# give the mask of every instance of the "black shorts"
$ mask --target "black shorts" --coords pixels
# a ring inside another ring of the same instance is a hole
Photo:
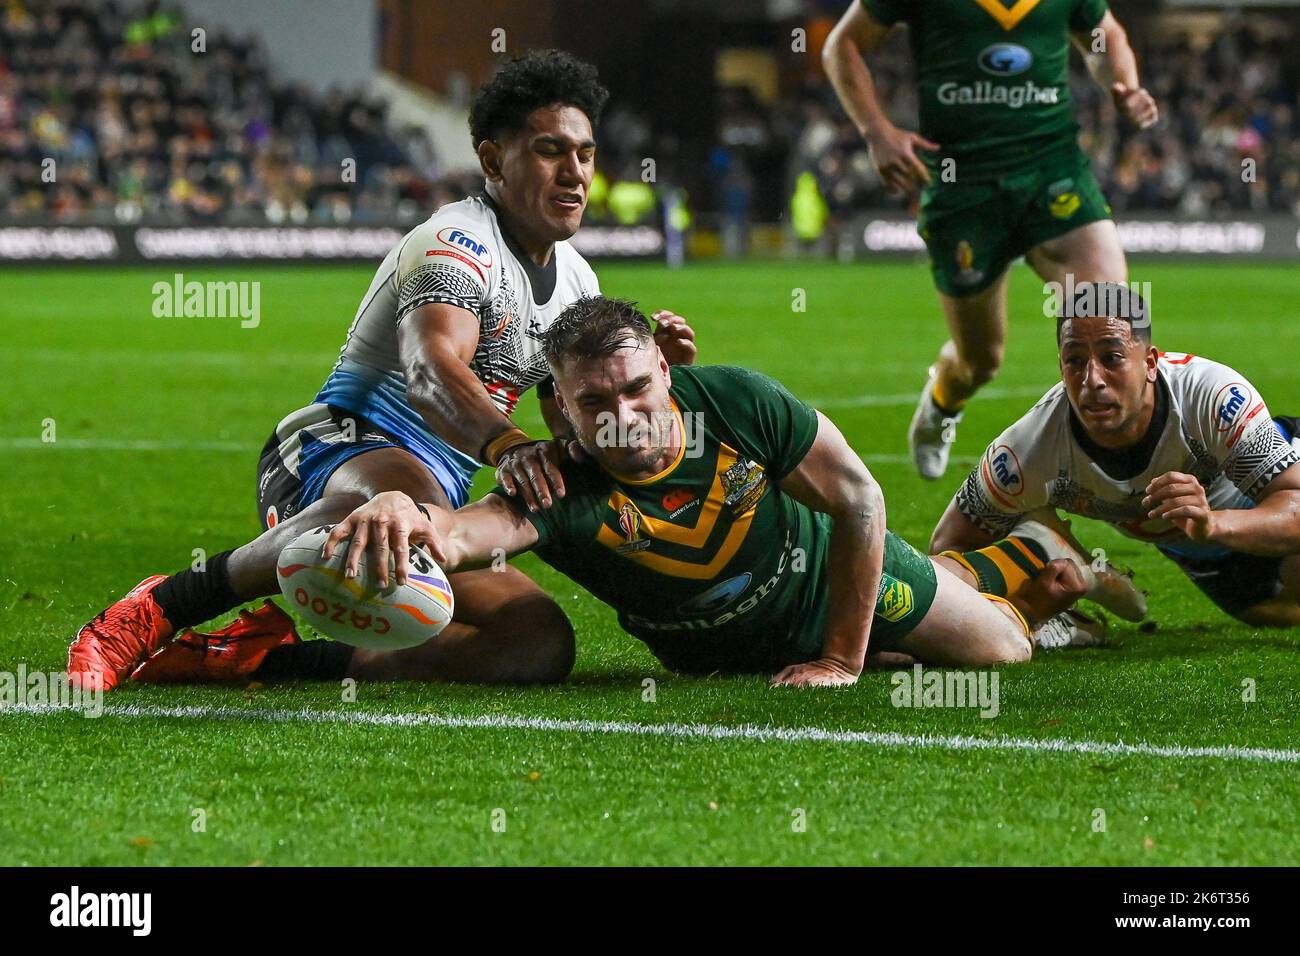
[[[1194,584],[1222,610],[1235,617],[1259,604],[1277,597],[1283,587],[1280,576],[1282,558],[1257,556],[1238,552],[1229,552],[1221,557],[1204,559],[1187,557],[1159,547],[1164,555],[1174,561]]]
[[[259,459],[257,487],[258,514],[264,530],[290,518],[320,498],[328,479],[339,466],[357,455],[384,447],[405,447],[400,439],[359,415],[338,407],[316,404],[295,412],[282,421],[265,444]]]

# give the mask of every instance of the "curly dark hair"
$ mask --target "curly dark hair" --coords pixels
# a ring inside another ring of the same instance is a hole
[[[628,345],[630,338],[642,344],[654,340],[648,319],[633,301],[596,295],[580,298],[566,307],[542,336],[544,354],[552,368],[558,367],[563,360],[571,358],[603,358]]]
[[[469,125],[474,148],[505,131],[522,129],[529,114],[539,108],[561,105],[573,106],[585,113],[594,129],[608,97],[608,91],[599,81],[597,70],[593,65],[560,50],[534,50],[513,58],[500,68],[492,78],[477,91],[470,106]]]

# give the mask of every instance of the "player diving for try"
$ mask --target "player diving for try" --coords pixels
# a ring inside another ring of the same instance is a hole
[[[461,506],[480,461],[495,467],[498,481],[530,507],[544,508],[566,491],[554,461],[560,445],[533,440],[510,418],[522,394],[536,384],[547,425],[568,431],[549,394],[540,336],[569,303],[599,291],[593,271],[568,241],[580,224],[594,170],[594,129],[607,95],[592,66],[559,51],[534,51],[505,64],[475,95],[468,120],[485,180],[484,194],[444,206],[400,240],[381,264],[356,313],[336,365],[312,403],[284,418],[269,439],[259,461],[257,497],[264,533],[243,547],[211,556],[201,568],[150,577],[81,628],[69,649],[68,674],[112,689],[175,634],[254,599],[278,593],[275,564],[280,551],[306,529],[343,518],[378,492],[396,490],[447,509]],[[574,653],[572,627],[556,603],[520,571],[469,571],[455,578],[456,618],[442,634],[428,668],[446,679],[497,681],[556,680],[568,673]],[[223,659],[235,671],[262,666],[263,676],[344,677],[349,661],[340,644],[296,641],[291,619],[269,603],[206,638],[216,647],[235,637]],[[661,311],[656,338],[673,362],[694,360],[693,333],[680,317]],[[370,677],[358,662],[348,676]]]
[[[1152,543],[1224,612],[1252,626],[1294,627],[1300,624],[1300,449],[1296,418],[1272,417],[1262,397],[1239,372],[1204,357],[1158,351],[1152,344],[1149,305],[1123,285],[1086,283],[1058,302],[1057,331],[1061,380],[1031,410],[993,441],[954,497],[935,530],[930,552],[960,551],[970,581],[997,594],[1013,594],[1027,576],[1004,557],[996,540],[1015,535],[1026,516],[1049,508],[1104,521],[1128,537]]]
[[[937,664],[980,666],[1027,660],[1032,652],[1026,613],[1032,621],[1069,606],[1083,587],[1075,563],[1054,560],[1013,600],[982,594],[958,578],[960,563],[950,557],[926,558],[887,529],[882,490],[832,422],[764,375],[736,367],[668,367],[644,317],[630,302],[593,296],[569,307],[544,336],[558,403],[586,457],[560,464],[568,494],[536,512],[498,489],[457,512],[395,492],[380,495],[334,526],[325,545],[326,558],[345,548],[350,575],[367,549],[382,582],[406,578],[410,543],[424,544],[447,571],[484,566],[497,555],[532,551],[616,610],[623,629],[644,642],[669,670],[686,673],[769,673],[775,685],[841,686],[855,683],[870,651]],[[437,638],[418,648],[393,651],[354,650],[355,658],[393,678],[424,679]]]
[[[1157,105],[1140,83],[1136,61],[1125,32],[1103,0],[1019,0],[856,0],[825,41],[822,62],[845,110],[867,143],[885,185],[902,194],[921,188],[918,230],[927,247],[933,277],[950,335],[930,373],[909,429],[909,447],[921,477],[935,480],[944,474],[962,409],[975,392],[995,376],[1002,362],[1007,326],[1008,266],[1021,255],[1044,281],[1066,284],[1067,279],[1126,282],[1127,264],[1108,205],[1077,142],[1078,129],[1067,77],[1070,41],[1083,53],[1092,77],[1110,92],[1119,111],[1140,129],[1152,126],[1158,119]],[[918,79],[920,134],[895,127],[884,110],[865,59],[898,23],[907,23]]]

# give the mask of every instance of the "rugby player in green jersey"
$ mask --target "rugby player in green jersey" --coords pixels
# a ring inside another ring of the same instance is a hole
[[[927,246],[933,276],[950,334],[932,368],[909,430],[909,446],[921,477],[935,480],[944,473],[963,405],[1000,369],[1006,334],[1006,281],[1008,266],[1021,255],[1046,282],[1127,281],[1126,261],[1108,205],[1077,142],[1078,129],[1068,81],[1069,46],[1072,41],[1083,54],[1093,78],[1110,92],[1119,111],[1141,129],[1156,123],[1157,105],[1140,83],[1136,61],[1124,30],[1102,0],[855,0],[823,47],[823,63],[848,115],[869,144],[876,166],[888,188],[905,193],[921,188],[918,230]],[[919,133],[896,128],[880,102],[865,59],[899,23],[907,23],[918,83]]]
[[[454,513],[395,492],[379,495],[332,528],[324,556],[347,546],[349,575],[367,548],[386,586],[391,559],[396,579],[405,581],[410,544],[424,544],[447,572],[490,564],[494,558],[531,551],[616,609],[622,629],[645,642],[667,668],[684,673],[770,673],[775,685],[852,685],[871,654],[887,652],[879,663],[923,662],[971,666],[1028,660],[1031,654],[1030,623],[1056,614],[1082,593],[1079,568],[1030,546],[1016,559],[1035,564],[1034,578],[1014,603],[976,590],[957,560],[924,556],[888,530],[881,488],[833,424],[765,375],[735,367],[669,368],[644,316],[630,302],[591,296],[568,307],[543,338],[558,402],[580,449],[556,456],[564,490],[531,502],[500,488]],[[440,661],[449,651],[440,636],[417,648],[398,651],[355,650],[348,675],[365,679],[429,679],[447,675]]]

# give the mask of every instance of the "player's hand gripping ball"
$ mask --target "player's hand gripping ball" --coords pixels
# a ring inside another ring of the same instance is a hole
[[[322,548],[333,525],[322,525],[303,534],[281,552],[276,569],[281,591],[292,608],[304,619],[327,637],[358,647],[380,650],[392,650],[418,646],[440,633],[453,616],[454,598],[445,573],[425,550],[413,544],[409,549],[410,570],[405,584],[398,584],[390,566],[389,587],[381,588],[368,552],[361,554],[356,577],[345,577],[347,549],[338,549],[330,560],[322,558]]]

